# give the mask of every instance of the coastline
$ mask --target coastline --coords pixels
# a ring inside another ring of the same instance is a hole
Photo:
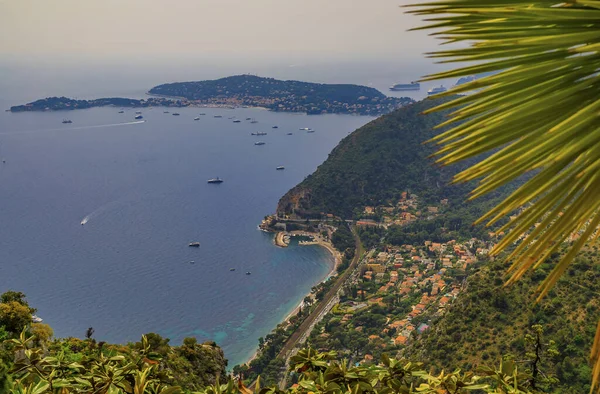
[[[326,250],[330,252],[334,259],[334,262],[331,269],[322,280],[319,281],[316,285],[323,283],[330,279],[331,277],[336,275],[336,271],[341,263],[342,257],[341,253],[328,241],[323,240],[317,233],[314,236],[316,240],[312,245],[316,245],[326,249]],[[309,291],[302,299],[297,306],[293,308],[279,324],[288,324],[290,319],[298,314],[299,310],[304,304],[304,298],[311,295],[312,291]],[[258,346],[249,359],[239,365],[249,365],[259,354]],[[302,233],[301,231],[294,231],[285,234],[297,234]],[[296,245],[299,247],[302,245]]]

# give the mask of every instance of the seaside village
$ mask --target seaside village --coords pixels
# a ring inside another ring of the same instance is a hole
[[[452,240],[445,243],[433,242],[429,240],[417,245],[406,244],[399,246],[380,244],[366,253],[356,270],[342,289],[339,302],[311,335],[312,345],[321,350],[328,350],[337,339],[344,343],[344,338],[335,338],[336,335],[347,335],[353,331],[360,332],[362,337],[369,339],[354,356],[363,357],[362,362],[376,361],[382,352],[399,351],[410,341],[417,340],[422,333],[429,329],[432,321],[439,317],[460,293],[467,273],[477,261],[487,255],[494,244],[473,238],[462,242]],[[387,226],[392,224],[405,225],[422,217],[431,217],[438,214],[439,207],[427,207],[423,216],[419,210],[417,197],[403,193],[396,207],[365,207],[365,215],[382,214],[379,221],[365,219],[357,221],[357,226]],[[447,205],[449,200],[440,200],[440,206]]]

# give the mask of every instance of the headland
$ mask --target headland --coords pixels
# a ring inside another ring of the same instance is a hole
[[[11,107],[10,112],[73,110],[105,106],[142,108],[155,106],[172,107],[217,107],[236,108],[241,107],[264,108],[272,111],[305,113],[310,115],[323,114],[347,114],[376,116],[388,113],[414,101],[407,97],[388,97],[376,89],[365,86],[349,84],[323,84],[289,80],[285,81],[249,75],[238,75],[214,80],[169,83],[156,86],[150,89],[148,94],[154,96],[146,99],[116,98],[103,98],[88,100],[80,100],[64,97],[50,97]]]

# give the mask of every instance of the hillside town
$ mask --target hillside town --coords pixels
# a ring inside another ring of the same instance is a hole
[[[487,255],[491,244],[475,239],[463,242],[453,241],[442,243],[427,241],[420,245],[404,245],[400,246],[382,245],[369,251],[362,260],[358,270],[345,285],[339,302],[313,333],[311,339],[313,346],[323,350],[347,345],[347,337],[352,336],[352,332],[361,333],[356,338],[368,339],[353,356],[361,356],[364,363],[377,358],[382,352],[399,351],[410,341],[417,340],[420,334],[429,329],[432,321],[443,315],[446,309],[462,290],[464,278],[482,257]]]

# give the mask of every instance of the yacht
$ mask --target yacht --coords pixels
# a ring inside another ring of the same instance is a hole
[[[214,115],[214,118],[222,118],[222,115]]]
[[[306,130],[308,134],[309,133],[313,133],[316,131],[314,130],[309,128],[309,129]]]
[[[207,113],[201,113],[198,115],[203,116],[207,115],[205,114]]]
[[[310,128],[306,127],[298,129],[302,131],[307,131],[312,130]]]
[[[163,113],[167,114],[171,112],[168,111],[164,111]]]
[[[232,123],[241,123],[241,120],[237,119],[232,121],[234,122]]]
[[[280,166],[276,167],[276,170],[283,170],[286,168],[283,166]]]
[[[249,117],[245,119],[245,120],[249,121],[253,119]]]
[[[266,143],[262,141],[257,141],[259,142],[255,142],[254,145],[265,145]]]
[[[287,135],[294,135],[292,134],[294,133],[291,132],[287,133]]]
[[[271,127],[274,129],[277,129],[278,127],[279,126],[275,125]]]
[[[64,124],[68,124],[72,123],[72,121],[68,119],[63,119],[62,122]]]
[[[251,275],[251,273],[252,272],[248,271],[244,274],[249,275]]]
[[[143,117],[142,115],[141,115],[137,115],[133,118],[137,120],[144,118]]]
[[[136,111],[135,114],[140,114],[143,112],[140,111]]]
[[[442,84],[441,86],[432,88],[427,91],[428,95],[432,95],[445,92],[447,91],[447,87],[446,89]]]
[[[235,271],[235,268],[230,268],[230,271],[233,271],[231,272]]]
[[[392,91],[411,91],[420,90],[420,83],[414,81],[408,84],[402,83],[398,83],[393,85],[388,88]]]
[[[32,315],[31,318],[33,323],[40,323],[44,320],[43,319],[35,315]]]
[[[178,116],[181,114],[177,113],[172,113],[173,116]]]
[[[192,247],[198,247],[200,246],[200,242],[192,242],[187,246]]]
[[[123,112],[125,111],[122,110],[118,111],[118,113],[125,113]]]
[[[194,120],[197,121],[201,119],[199,117],[195,117]]]
[[[219,184],[223,182],[223,180],[221,178],[217,177],[215,178],[210,179],[206,182],[208,183]]]
[[[252,132],[251,135],[259,136],[263,136],[268,134],[265,132]]]

